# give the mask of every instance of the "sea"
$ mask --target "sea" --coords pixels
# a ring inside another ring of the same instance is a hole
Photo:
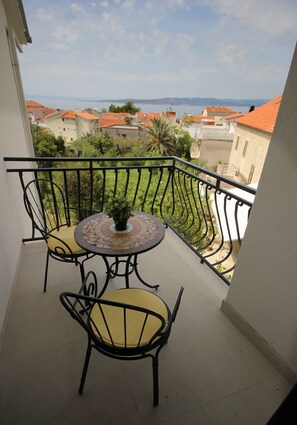
[[[111,103],[113,103],[120,106],[124,104],[119,102],[113,101],[104,102],[95,100],[87,100],[72,98],[34,95],[25,95],[26,100],[32,100],[50,108],[66,110],[79,109],[92,108],[99,111],[106,108],[107,112]],[[142,112],[148,113],[151,112],[160,112],[173,111],[177,113],[177,117],[180,118],[186,114],[193,115],[200,115],[207,105],[188,105],[187,104],[181,105],[161,104],[139,103],[134,100],[134,105],[140,108]],[[229,108],[245,114],[249,112],[249,107],[236,105],[232,106],[228,105]],[[209,106],[218,106],[216,105],[208,105]]]

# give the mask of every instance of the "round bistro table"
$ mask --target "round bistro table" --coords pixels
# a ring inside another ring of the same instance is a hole
[[[126,231],[117,231],[112,218],[108,217],[105,213],[100,213],[90,216],[79,223],[76,228],[74,234],[76,242],[85,250],[101,256],[105,262],[107,274],[105,282],[102,290],[100,296],[103,294],[107,287],[109,280],[117,276],[123,276],[125,279],[126,288],[129,288],[129,275],[134,272],[141,283],[148,287],[157,289],[159,285],[152,285],[144,281],[139,273],[137,259],[138,255],[154,248],[164,239],[165,233],[165,227],[159,219],[147,213],[137,211],[133,211],[133,216],[129,218]],[[121,272],[121,265],[124,265],[124,271]],[[110,256],[114,259],[111,263]]]

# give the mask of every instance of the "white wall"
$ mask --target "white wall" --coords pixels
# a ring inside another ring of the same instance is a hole
[[[75,118],[71,119],[65,118],[64,119],[60,118],[61,123],[62,136],[65,141],[66,144],[68,145],[79,137],[77,133],[77,127],[76,120]]]
[[[238,124],[236,128],[236,134],[235,134],[229,161],[237,168],[242,182],[249,183],[255,183],[259,182],[266,157],[271,137],[271,133],[265,132]],[[252,180],[248,182],[251,166],[254,165],[255,169],[253,175]],[[245,156],[243,156],[243,152],[247,140],[248,142]],[[237,139],[239,136],[238,145],[237,147]]]
[[[77,138],[83,137],[84,136],[88,134],[95,134],[94,126],[95,127],[93,120],[89,120],[78,115],[76,115],[76,122],[77,134]]]
[[[16,179],[7,174],[5,164],[3,160],[3,156],[27,156],[32,154],[27,150],[32,148],[30,138],[28,121],[25,110],[25,106],[22,89],[20,84],[16,53],[13,45],[11,46],[14,57],[12,66],[11,54],[6,31],[7,23],[3,0],[0,0],[0,95],[0,129],[1,133],[0,154],[0,194],[1,198],[0,207],[0,233],[1,237],[0,252],[0,335],[3,327],[10,296],[12,290],[22,246],[22,236],[28,223],[25,218],[20,185],[16,183]]]
[[[59,112],[58,112],[45,117],[45,122],[48,129],[57,137],[62,136],[63,138],[63,125],[64,123],[61,118]]]
[[[296,380],[297,374],[297,118],[297,49],[293,59],[274,131],[266,159],[248,226],[228,295],[222,306],[223,310],[231,317],[257,341],[259,346],[269,355],[271,359],[292,381]]]

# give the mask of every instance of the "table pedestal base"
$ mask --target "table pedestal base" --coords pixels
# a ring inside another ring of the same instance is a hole
[[[141,276],[138,269],[137,254],[133,254],[135,255],[130,255],[121,259],[119,257],[115,257],[115,261],[110,263],[107,256],[101,255],[105,263],[106,267],[106,277],[104,285],[99,297],[104,293],[108,285],[110,279],[117,277],[125,277],[125,282],[126,288],[129,288],[129,276],[134,272],[141,283],[146,286],[152,289],[158,289],[159,285],[152,285],[146,282]],[[124,265],[124,271],[121,271],[121,265]]]

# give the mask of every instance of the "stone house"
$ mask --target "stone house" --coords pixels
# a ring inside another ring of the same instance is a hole
[[[274,128],[282,96],[278,96],[261,106],[251,112],[236,120],[236,129],[232,146],[229,163],[236,171],[239,181],[245,184],[251,184],[259,182],[271,138]]]
[[[99,117],[88,112],[82,111],[57,111],[45,117],[45,121],[47,126],[53,133],[57,137],[62,136],[67,146],[73,141],[87,134],[94,135],[99,133]]]

